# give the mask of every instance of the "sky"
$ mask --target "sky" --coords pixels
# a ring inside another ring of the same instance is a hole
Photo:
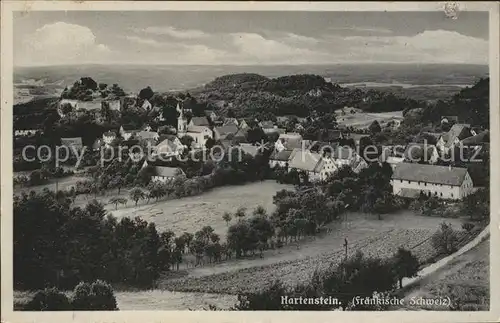
[[[34,66],[80,64],[127,64],[266,65],[396,63],[421,63],[488,64],[488,12],[461,12],[457,20],[446,18],[443,12],[295,12],[179,11],[32,11],[14,13],[14,66]]]

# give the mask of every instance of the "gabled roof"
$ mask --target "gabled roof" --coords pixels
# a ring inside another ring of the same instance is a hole
[[[245,153],[250,155],[254,157],[260,152],[261,152],[261,149],[258,148],[261,146],[255,146],[251,144],[248,144],[242,143],[239,145],[239,149]]]
[[[323,166],[324,162],[322,157],[318,154],[310,151],[298,149],[294,149],[291,159],[288,167],[311,172],[319,172]]]
[[[417,181],[445,185],[460,186],[463,182],[467,173],[467,169],[465,168],[442,166],[412,163],[398,163],[394,169],[392,178],[396,180],[400,180]]]
[[[232,134],[236,134],[237,133],[239,129],[238,128],[235,124],[227,124],[229,125],[224,125],[220,127],[216,127],[215,129],[218,133],[218,134],[222,136],[232,133]]]
[[[270,160],[283,161],[289,161],[292,155],[293,151],[294,150],[284,150],[280,151],[274,150],[270,156],[269,158]]]
[[[149,131],[140,131],[136,133],[136,136],[141,139],[146,140],[150,139],[154,139],[159,136],[157,132]]]
[[[207,117],[205,116],[201,117],[192,117],[190,122],[195,126],[209,126],[210,124],[210,123]]]
[[[106,131],[108,132],[103,133],[103,138],[104,136],[107,137],[116,137],[116,133],[111,131]]]
[[[211,130],[207,127],[209,126],[199,126],[193,125],[195,126],[188,126],[187,131],[188,132],[197,133],[201,133],[207,130]]]
[[[468,137],[472,136],[470,129],[470,125],[466,124],[454,124],[448,132],[441,137],[444,141],[446,145],[446,146],[450,146],[455,140],[457,138],[458,140],[462,140]]]
[[[404,154],[404,159],[410,161],[417,162],[422,160],[428,162],[437,151],[437,148],[433,145],[426,144],[420,143],[411,143],[406,146]]]
[[[223,122],[224,127],[226,125],[239,125],[239,121],[235,118],[225,118]]]
[[[177,151],[178,147],[179,148],[172,139],[167,138],[159,143],[160,144],[156,145],[156,149],[158,153],[168,153]]]
[[[167,177],[173,177],[180,173],[182,174],[184,173],[182,170],[182,169],[175,167],[155,166],[154,167],[154,172],[156,176]]]
[[[71,147],[69,146],[81,147],[83,146],[82,139],[81,137],[74,137],[70,138],[61,138],[61,144],[64,146]]]
[[[476,145],[480,145],[484,143],[489,143],[489,132],[490,131],[486,130],[474,136],[469,137],[463,140],[462,143],[463,145],[468,146]]]
[[[140,130],[138,129],[134,126],[129,124],[124,125],[120,126],[122,127],[124,131],[129,132],[135,132]]]
[[[274,128],[274,123],[271,121],[262,121],[260,124],[261,127],[264,128]]]
[[[330,153],[331,154],[334,149],[338,146],[338,143],[331,143],[323,141],[314,141],[313,143],[308,146],[308,150],[312,151],[313,152],[319,153],[322,151],[326,153]],[[304,146],[306,146],[305,143]]]

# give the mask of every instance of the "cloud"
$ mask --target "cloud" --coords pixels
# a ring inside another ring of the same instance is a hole
[[[343,39],[344,45],[350,47],[354,52],[358,53],[364,50],[369,57],[376,61],[409,62],[434,63],[455,63],[488,64],[488,41],[483,39],[467,36],[454,31],[436,30],[428,30],[413,36],[402,36],[368,37],[358,36],[346,37]]]
[[[21,50],[15,53],[15,62],[24,65],[56,64],[87,63],[92,63],[104,60],[107,58],[111,51],[106,45],[98,43],[94,34],[88,27],[62,22],[55,22],[57,23],[47,24],[35,30],[32,34],[26,35],[22,42]]]
[[[198,30],[179,29],[169,26],[152,26],[142,29],[135,29],[135,30],[151,34],[160,35],[166,35],[174,38],[181,39],[196,39],[208,37],[209,35],[202,31]]]

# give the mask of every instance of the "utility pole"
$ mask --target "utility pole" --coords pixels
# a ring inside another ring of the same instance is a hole
[[[348,253],[348,242],[347,238],[344,239],[345,254],[345,258],[347,261]]]

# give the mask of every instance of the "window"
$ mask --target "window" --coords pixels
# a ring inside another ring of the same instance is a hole
[[[403,180],[400,180],[401,183],[403,183]]]
[[[424,182],[424,186],[427,186],[427,184],[428,183]]]
[[[443,195],[442,191],[440,194],[441,198]]]
[[[407,181],[409,185],[410,183],[409,179],[408,181]]]
[[[453,193],[451,193],[451,197],[453,197]]]

